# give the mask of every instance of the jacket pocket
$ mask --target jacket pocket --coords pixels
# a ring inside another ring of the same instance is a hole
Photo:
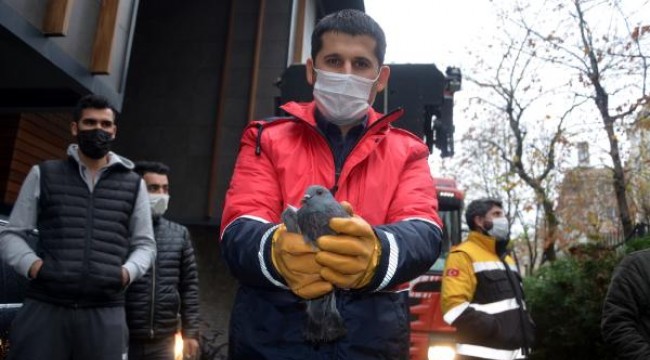
[[[106,270],[105,274],[92,276],[91,275],[89,283],[90,289],[90,293],[95,293],[101,297],[117,295],[126,288],[122,285],[122,266],[110,266],[110,268]],[[96,277],[96,280],[92,279]]]
[[[507,295],[507,297],[514,297],[515,293],[511,283],[508,278],[506,273],[502,271],[488,271],[484,274],[487,281],[486,288],[487,286],[490,290],[492,296],[501,294],[503,295]],[[517,284],[516,280],[513,281]]]

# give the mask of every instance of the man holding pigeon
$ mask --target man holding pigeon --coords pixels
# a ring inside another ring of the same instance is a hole
[[[389,125],[403,114],[403,109],[381,115],[370,107],[377,93],[386,87],[391,70],[383,64],[386,44],[384,33],[374,20],[359,10],[343,10],[322,18],[313,32],[311,58],[306,61],[307,81],[314,86],[314,101],[307,103],[290,102],[281,107],[291,116],[271,121],[252,121],[242,136],[240,151],[227,195],[221,226],[221,246],[230,270],[240,283],[231,317],[229,350],[231,359],[408,359],[409,329],[407,293],[403,284],[425,272],[437,258],[440,248],[441,230],[434,185],[427,161],[428,149],[418,137]],[[347,216],[324,216],[331,231],[315,239],[305,238],[306,229],[288,229],[281,214],[289,207],[300,208],[310,185],[319,185],[332,194],[336,202],[342,202]],[[311,301],[334,295],[336,310],[342,319],[345,330],[326,337],[309,337],[307,308]]]

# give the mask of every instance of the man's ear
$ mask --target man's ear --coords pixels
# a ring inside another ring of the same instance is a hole
[[[376,88],[378,93],[384,90],[388,82],[388,80],[390,76],[390,70],[389,66],[385,65],[384,65],[380,68],[380,72],[378,78]]]
[[[475,217],[474,215],[473,221],[475,226],[481,228],[479,229],[484,229],[484,226],[485,218],[481,216],[477,215]]]
[[[71,134],[74,136],[72,137],[76,137],[78,133],[78,123],[76,121],[72,121],[70,126]]]
[[[315,74],[313,60],[309,57],[306,61],[306,79],[310,86],[313,86],[315,82]]]

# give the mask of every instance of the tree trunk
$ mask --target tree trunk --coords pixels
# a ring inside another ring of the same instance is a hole
[[[543,202],[542,200],[543,207],[546,226],[546,230],[542,260],[542,264],[546,261],[556,261],[556,253],[555,246],[559,223],[554,210],[552,202],[547,197],[545,192],[542,191],[538,196],[543,196]]]
[[[626,238],[632,234],[634,227],[630,214],[627,200],[626,191],[625,175],[619,151],[619,145],[613,127],[613,121],[609,118],[603,118],[610,146],[610,154],[613,164],[613,185],[619,212],[619,216],[623,231]]]
[[[589,60],[589,64],[586,72],[594,88],[595,95],[594,100],[599,111],[607,134],[610,146],[610,154],[614,168],[613,183],[615,193],[619,212],[619,216],[625,237],[629,236],[632,232],[634,226],[630,217],[629,208],[627,202],[625,178],[619,151],[619,146],[614,129],[614,123],[617,119],[610,115],[609,108],[609,95],[601,82],[601,71],[598,58],[592,45],[592,41],[584,15],[581,2],[577,0],[574,3],[579,19],[579,29],[586,54]]]

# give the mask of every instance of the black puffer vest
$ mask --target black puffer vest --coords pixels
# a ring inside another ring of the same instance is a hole
[[[157,250],[156,264],[140,279],[131,284],[128,289],[126,297],[126,307],[127,321],[131,338],[140,339],[148,339],[159,338],[173,335],[177,329],[179,313],[182,320],[182,330],[184,338],[193,338],[198,339],[199,321],[199,300],[198,277],[194,254],[189,233],[186,227],[162,218],[154,219],[154,228]]]
[[[40,237],[36,251],[43,260],[43,265],[36,279],[30,282],[27,292],[27,297],[64,306],[83,307],[120,305],[125,302],[121,279],[121,270],[129,252],[129,225],[140,183],[140,176],[121,165],[114,165],[104,171],[91,193],[79,173],[79,166],[75,159],[46,161],[39,165],[40,175],[40,191],[38,227]]]

